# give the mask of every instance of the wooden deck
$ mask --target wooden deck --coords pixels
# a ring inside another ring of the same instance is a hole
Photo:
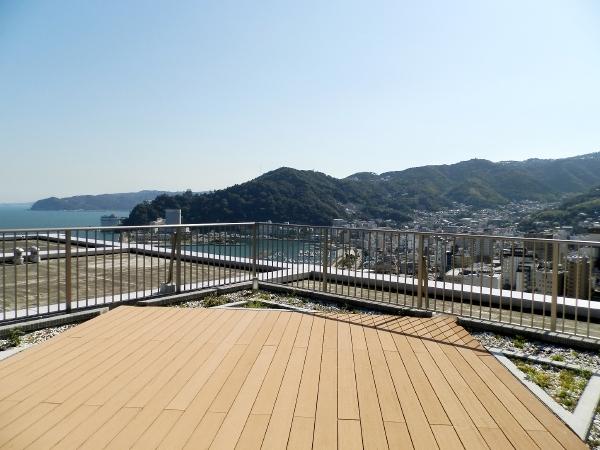
[[[45,343],[0,362],[0,446],[18,448],[185,448],[360,448],[475,448],[585,448],[585,444],[449,317],[426,319],[380,315],[305,314],[296,312],[265,310],[143,308],[124,306],[74,328]]]

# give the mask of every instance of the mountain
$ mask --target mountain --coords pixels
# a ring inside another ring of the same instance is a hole
[[[165,208],[181,208],[184,221],[189,223],[212,222],[258,221],[291,222],[320,225],[330,223],[332,218],[368,218],[389,219],[399,223],[408,221],[414,209],[436,210],[458,202],[479,208],[493,207],[515,201],[529,200],[556,201],[565,194],[582,192],[591,185],[600,183],[600,152],[576,157],[551,160],[532,159],[520,162],[514,161],[496,163],[478,158],[449,165],[426,166],[379,174],[362,171],[340,180],[316,171],[302,171],[284,167],[264,174],[254,180],[200,196],[189,193],[172,196],[161,195],[154,200],[141,203],[133,209],[128,220],[131,225],[144,224],[163,216]]]
[[[54,210],[130,210],[135,206],[141,202],[153,200],[160,195],[175,194],[164,191],[143,190],[138,192],[94,195],[82,195],[62,198],[52,197],[36,201],[31,207],[32,210],[43,210],[47,211]]]
[[[585,220],[596,221],[600,221],[600,185],[599,185],[582,194],[571,196],[562,201],[558,206],[540,211],[534,214],[529,218],[520,223],[520,228],[525,231],[541,229],[557,225],[564,226],[572,226],[578,228],[580,222]]]

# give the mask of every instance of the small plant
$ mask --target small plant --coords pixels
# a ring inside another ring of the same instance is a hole
[[[263,301],[257,300],[250,300],[252,301],[248,301],[245,305],[242,305],[247,308],[270,308],[271,306],[262,302]]]
[[[23,331],[17,328],[14,328],[9,331],[8,340],[9,347],[17,347],[22,344],[21,343],[21,338],[24,334]]]
[[[537,371],[535,375],[533,376],[532,380],[539,386],[543,388],[545,388],[549,387],[551,382],[551,378],[549,374],[541,371]]]
[[[525,347],[526,341],[524,337],[520,335],[516,335],[513,340],[513,344],[516,348],[521,349],[522,349]]]
[[[559,354],[555,354],[550,357],[550,359],[553,361],[560,362],[564,362],[565,359],[563,355]]]
[[[516,363],[517,368],[526,374],[528,379],[529,379],[539,386],[543,388],[550,386],[551,380],[550,375],[542,371],[537,369],[531,365],[521,361]]]
[[[575,387],[575,375],[572,371],[568,370],[564,369],[566,370],[561,370],[559,374],[559,380],[560,386],[564,389],[569,390],[573,390]]]
[[[219,296],[209,296],[204,299],[203,306],[207,307],[211,307],[218,306],[228,303],[228,301],[225,297]]]

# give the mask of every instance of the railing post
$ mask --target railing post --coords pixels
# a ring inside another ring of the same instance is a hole
[[[181,275],[182,277],[181,264],[182,260],[181,259],[182,246],[181,241],[182,241],[181,237],[182,229],[181,227],[177,227],[175,233],[175,239],[176,261],[175,274],[176,292],[180,293],[182,288],[181,283]]]
[[[552,269],[552,288],[551,311],[551,316],[550,327],[551,331],[556,331],[557,311],[558,285],[558,274],[559,252],[559,245],[556,241],[553,244]]]
[[[258,224],[255,222],[252,227],[253,227],[252,248],[252,287],[253,291],[258,291],[257,264],[258,242]]]
[[[329,257],[329,232],[328,228],[325,228],[324,237],[324,247],[322,246],[322,292],[328,292],[328,278],[327,273],[328,275]]]
[[[66,230],[65,235],[65,249],[66,253],[65,256],[65,295],[66,311],[71,313],[72,291],[72,259],[71,236],[71,230]]]
[[[422,308],[423,304],[423,275],[424,270],[423,266],[424,250],[424,242],[423,235],[419,234],[418,237],[418,258],[417,281],[417,308]]]

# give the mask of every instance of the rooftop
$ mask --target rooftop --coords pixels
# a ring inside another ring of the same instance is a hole
[[[192,309],[122,306],[74,328],[46,342],[0,362],[0,446],[37,448],[66,447],[111,448],[205,448],[312,448],[456,448],[586,448],[580,439],[451,317],[415,318],[384,315],[303,313],[279,310]]]

